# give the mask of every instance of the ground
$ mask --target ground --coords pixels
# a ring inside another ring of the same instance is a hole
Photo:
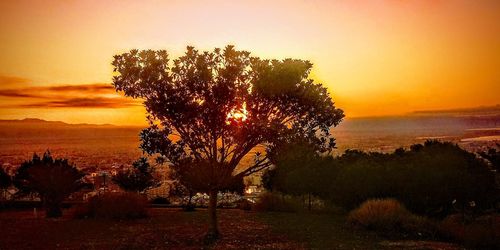
[[[400,249],[407,244],[416,245],[410,249],[435,249],[416,242],[389,242],[370,233],[354,231],[346,226],[341,216],[326,214],[261,213],[231,209],[219,210],[220,230],[223,235],[222,239],[213,245],[207,246],[203,244],[203,236],[206,230],[207,213],[203,209],[195,212],[184,212],[177,209],[162,209],[151,209],[151,216],[146,219],[123,221],[88,219],[71,219],[69,211],[65,211],[65,216],[60,219],[53,219],[35,218],[33,211],[0,211],[0,250],[7,249],[169,249],[307,249]],[[458,249],[451,245],[445,244],[439,249]]]

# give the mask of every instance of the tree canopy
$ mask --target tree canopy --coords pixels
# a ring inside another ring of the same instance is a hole
[[[142,192],[149,188],[155,187],[161,184],[159,180],[154,176],[155,169],[150,165],[147,158],[142,157],[132,163],[132,169],[128,169],[119,171],[115,176],[111,179],[124,190],[127,191],[138,192]]]
[[[276,60],[266,60],[250,56],[249,52],[236,50],[232,45],[221,50],[217,48],[210,52],[201,52],[192,47],[188,47],[184,55],[171,61],[166,50],[135,50],[115,56],[113,63],[115,74],[113,81],[115,88],[134,98],[141,98],[149,115],[148,119],[150,126],[141,133],[142,149],[151,154],[159,154],[174,167],[195,166],[200,180],[206,189],[223,189],[231,183],[233,176],[245,176],[268,167],[271,163],[266,155],[256,155],[254,163],[247,166],[239,166],[242,159],[259,145],[268,150],[281,143],[299,137],[308,140],[320,151],[328,151],[335,147],[335,141],[330,132],[331,127],[338,125],[344,115],[341,109],[336,108],[326,88],[308,77],[313,65],[308,61],[292,59]]]

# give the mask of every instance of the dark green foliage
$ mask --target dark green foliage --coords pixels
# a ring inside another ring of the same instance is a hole
[[[488,161],[494,169],[498,172],[500,172],[500,150],[498,150],[495,148],[488,148],[488,150],[484,152],[479,152],[479,155]],[[500,148],[500,144],[497,143],[495,147]]]
[[[443,216],[452,212],[457,208],[469,206],[470,202],[474,201],[476,211],[492,207],[499,194],[495,184],[494,174],[482,160],[453,144],[445,142],[427,141],[424,145],[418,144],[411,146],[409,150],[398,149],[393,154],[369,153],[353,150],[349,150],[339,157],[327,159],[325,166],[315,169],[316,179],[311,182],[304,177],[304,182],[308,181],[314,184],[317,191],[316,195],[350,210],[358,206],[363,202],[372,198],[395,198],[402,202],[412,212],[434,216]],[[276,181],[270,185],[281,185],[278,177],[273,177]]]
[[[328,181],[323,179],[321,175],[328,166],[326,165],[330,159],[329,157],[321,157],[313,145],[303,141],[295,141],[281,145],[271,152],[270,157],[274,163],[275,167],[266,171],[262,177],[263,187],[270,191],[275,191],[297,196],[307,196],[308,200],[308,207],[311,211],[312,201],[312,197],[323,193],[321,186],[326,184],[321,182]]]
[[[118,172],[115,176],[111,179],[124,190],[127,191],[138,192],[142,192],[149,188],[157,186],[161,183],[157,180],[154,175],[155,169],[149,164],[147,158],[142,157],[135,161],[132,165],[132,169],[123,170]]]
[[[35,193],[39,195],[43,203],[46,210],[47,217],[58,217],[62,215],[61,204],[70,194],[90,185],[84,181],[85,174],[69,163],[67,159],[54,159],[47,150],[41,159],[36,153],[32,159],[23,163],[17,171],[13,179],[14,184],[19,190],[19,194],[24,194]]]
[[[257,211],[264,211],[271,212],[269,211],[290,212],[295,212],[300,211],[302,207],[302,203],[297,197],[274,193],[270,192],[267,192],[260,195],[255,204],[253,204],[253,208]]]
[[[411,210],[420,214],[435,215],[443,215],[451,212],[453,203],[463,206],[474,200],[479,209],[490,207],[498,194],[495,186],[494,175],[482,161],[476,158],[474,154],[468,152],[453,144],[434,141],[428,141],[422,146],[412,146],[410,151],[399,151],[393,154],[383,154],[373,153],[367,154],[359,152],[348,152],[335,160],[340,169],[331,187],[331,198],[344,206],[351,208],[369,198],[386,197],[394,197],[401,201]]]

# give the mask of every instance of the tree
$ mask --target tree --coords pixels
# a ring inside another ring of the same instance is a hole
[[[5,196],[6,189],[10,187],[12,184],[11,176],[10,175],[6,173],[4,169],[0,167],[0,190],[2,191],[2,195],[1,199],[3,200],[6,199],[6,194]]]
[[[154,173],[155,169],[150,165],[146,157],[142,157],[135,161],[132,165],[132,169],[122,170],[118,172],[114,177],[113,175],[112,181],[119,185],[122,189],[126,191],[137,192],[144,192],[146,189],[157,186],[161,183],[155,178]]]
[[[302,138],[317,146],[319,151],[328,151],[334,148],[336,142],[330,133],[331,127],[339,124],[343,117],[343,111],[336,108],[326,88],[308,77],[313,65],[308,61],[291,59],[277,60],[266,60],[250,56],[249,52],[236,50],[232,45],[222,50],[217,48],[210,52],[200,52],[192,47],[188,47],[184,55],[172,61],[165,50],[154,51],[150,50],[141,51],[135,50],[115,56],[113,63],[115,75],[113,79],[113,84],[117,91],[121,91],[127,96],[141,99],[148,113],[149,127],[141,131],[142,149],[149,154],[160,154],[174,168],[189,167],[194,175],[192,186],[210,195],[209,207],[210,223],[207,237],[214,239],[219,235],[216,216],[217,193],[231,185],[234,180],[262,170],[272,165],[266,154],[254,155],[254,162],[240,165],[258,149],[269,152],[276,145],[297,138]]]
[[[46,217],[58,217],[62,216],[61,205],[64,199],[74,192],[90,185],[84,181],[85,174],[69,163],[67,159],[63,159],[59,158],[53,159],[48,150],[41,159],[37,154],[34,154],[32,159],[21,164],[14,177],[14,185],[18,188],[20,193],[28,194],[29,193],[35,193],[39,195],[46,210]]]
[[[323,164],[326,158],[320,156],[314,146],[302,141],[293,141],[277,147],[269,156],[275,167],[266,171],[262,178],[263,184],[266,189],[273,191],[278,191],[287,194],[302,196],[306,195],[308,198],[308,210],[312,210],[312,204],[311,195],[317,195],[320,190],[318,185],[321,181],[323,176],[321,177]]]

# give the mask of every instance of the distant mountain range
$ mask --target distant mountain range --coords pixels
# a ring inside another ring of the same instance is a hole
[[[4,125],[12,125],[14,126],[19,125],[24,126],[22,125],[41,126],[45,126],[66,127],[116,127],[116,125],[108,124],[101,124],[103,125],[83,123],[75,124],[66,123],[61,121],[49,121],[41,119],[35,118],[24,118],[26,119],[16,120],[0,120],[0,126]]]
[[[470,108],[453,109],[441,110],[428,110],[415,111],[409,114],[411,115],[416,115],[420,116],[424,115],[441,116],[445,115],[446,116],[500,116],[500,104],[493,106],[485,106]]]
[[[421,130],[462,131],[466,129],[479,128],[496,128],[500,127],[500,105],[494,106],[462,109],[416,111],[407,115],[397,116],[346,118],[335,130],[340,131],[344,130],[373,132],[376,131],[389,131],[393,132],[406,131],[411,132],[417,130]],[[71,124],[60,121],[50,121],[34,118],[28,118],[20,120],[0,120],[0,134],[4,133],[8,131],[16,130],[18,134],[25,130],[73,130],[77,129],[92,130],[97,130],[101,129],[108,130],[112,129],[123,130],[125,129],[137,131],[142,127],[138,126],[121,126],[109,124],[104,124],[100,125],[83,123],[79,124]]]

